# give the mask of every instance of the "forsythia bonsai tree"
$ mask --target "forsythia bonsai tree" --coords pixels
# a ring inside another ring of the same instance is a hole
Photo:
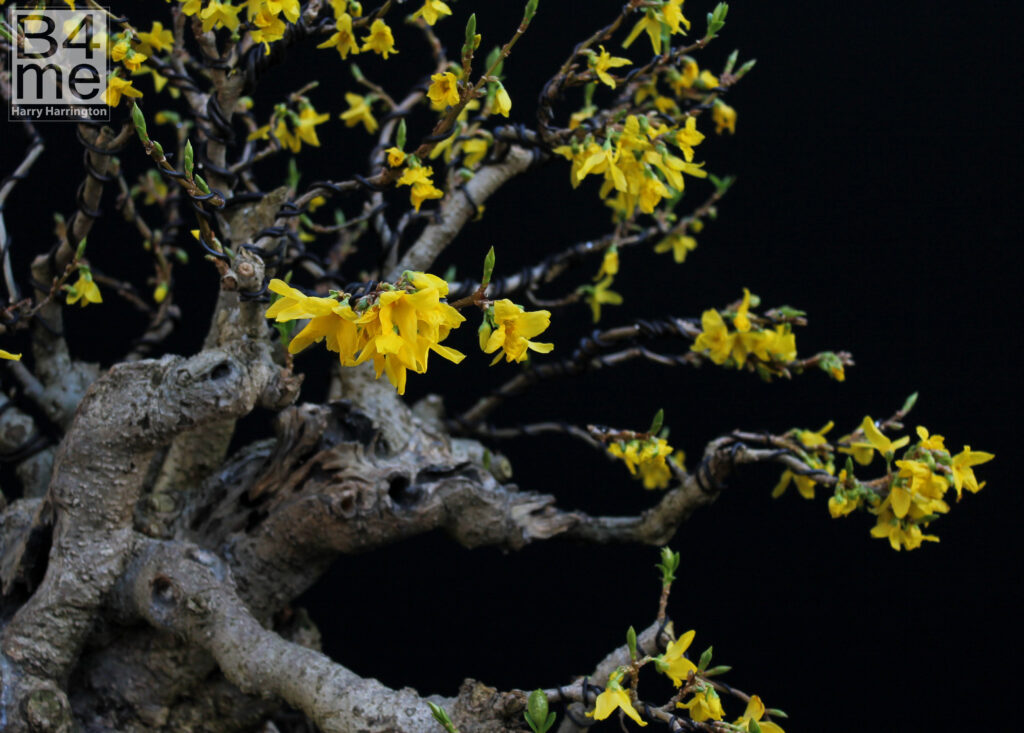
[[[853,425],[711,435],[700,457],[675,450],[659,404],[649,425],[576,425],[556,420],[499,425],[501,407],[543,383],[634,360],[756,373],[766,382],[811,373],[841,382],[853,358],[841,350],[802,355],[795,339],[806,313],[784,304],[766,304],[739,283],[736,300],[693,313],[630,321],[622,261],[650,257],[680,267],[713,223],[733,180],[712,174],[700,151],[706,136],[735,134],[738,115],[725,99],[755,66],[734,53],[713,69],[701,57],[726,26],[727,4],[684,8],[682,0],[627,0],[618,14],[566,30],[577,44],[540,90],[535,118],[518,117],[505,83],[520,39],[544,19],[537,0],[526,1],[517,27],[480,28],[469,2],[332,0],[154,0],[111,5],[106,33],[90,26],[88,39],[110,59],[104,96],[111,121],[72,123],[84,154],[77,197],[69,212],[54,202],[52,245],[27,254],[5,228],[11,193],[33,179],[49,131],[28,120],[6,123],[2,146],[21,161],[0,186],[0,233],[4,286],[0,451],[8,463],[0,519],[1,727],[8,731],[141,730],[196,731],[277,730],[369,731],[575,731],[591,725],[665,726],[669,731],[783,731],[785,713],[723,681],[726,671],[685,627],[670,622],[668,599],[682,559],[668,546],[681,522],[718,496],[727,475],[747,464],[776,463],[781,473],[773,494],[825,500],[832,518],[859,515],[869,533],[900,552],[936,540],[933,523],[982,484],[972,470],[993,456],[904,423],[915,396],[886,417]],[[288,608],[342,554],[364,553],[439,528],[462,546],[515,549],[556,538],[659,546],[660,597],[649,628],[624,630],[621,648],[599,650],[559,687],[498,690],[468,680],[454,699],[389,688],[322,655],[313,623]],[[502,268],[503,252],[477,244],[445,273],[438,264],[506,183],[546,166],[592,196],[607,233],[577,244],[551,241],[541,260],[513,272]],[[539,434],[587,444],[610,478],[655,492],[652,506],[621,516],[595,516],[561,505],[551,486],[515,487],[498,441]],[[65,331],[67,308],[108,308],[121,299],[143,315],[133,347],[104,371],[74,354]],[[430,356],[450,362],[484,358],[494,365],[492,386],[461,414],[446,414],[436,396],[409,403],[402,397],[413,380],[430,381]],[[184,267],[215,269],[221,287],[193,328],[209,329],[197,354],[167,355],[164,344],[201,297],[175,286]],[[301,173],[325,136],[338,134],[363,155],[363,167],[332,170],[331,179],[307,181]],[[120,248],[140,255],[121,269],[92,263],[96,227],[115,217]],[[259,406],[275,412],[274,434],[232,444],[238,421]],[[560,343],[549,335],[552,321],[584,312],[597,330]],[[299,401],[304,371],[330,369],[327,400]],[[387,65],[418,49],[417,78],[406,84]],[[266,78],[300,57],[287,91],[265,91]],[[3,24],[3,54],[24,41],[25,26]],[[454,50],[442,42],[444,25],[460,29]],[[0,90],[11,96],[11,70],[0,67]],[[658,697],[650,675],[662,675],[671,691]]]

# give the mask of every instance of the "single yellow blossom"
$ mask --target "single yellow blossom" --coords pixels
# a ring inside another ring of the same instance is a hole
[[[494,100],[496,111],[501,115],[507,118],[510,113],[512,103],[509,95],[504,86],[499,81]]]
[[[158,21],[154,21],[149,32],[144,31],[138,32],[136,35],[139,42],[139,52],[151,57],[154,52],[163,52],[173,50],[174,38],[172,31],[163,27],[162,23]]]
[[[960,500],[962,493],[962,488],[966,488],[973,493],[978,493],[985,483],[979,484],[971,467],[988,462],[994,458],[994,454],[980,451],[972,451],[970,446],[964,446],[963,451],[952,457],[952,470],[953,484],[957,492],[957,499]]]
[[[342,59],[346,59],[349,53],[355,54],[359,54],[359,46],[354,35],[352,28],[352,17],[347,13],[343,13],[336,18],[335,26],[336,30],[327,40],[317,46],[317,48],[327,48],[332,47],[336,48]]]
[[[79,269],[79,276],[75,283],[71,285],[66,301],[68,305],[73,305],[77,302],[82,308],[91,303],[102,303],[102,299],[100,291],[98,287],[93,280],[91,271],[83,267]]]
[[[694,154],[693,148],[698,145],[705,139],[705,135],[699,132],[696,128],[696,117],[688,116],[683,128],[677,130],[675,136],[675,144],[682,151],[687,162],[692,162]]]
[[[733,108],[721,101],[716,101],[712,109],[712,118],[716,125],[716,134],[721,134],[723,130],[728,130],[730,134],[734,134],[737,114]]]
[[[270,54],[270,43],[281,40],[284,36],[287,27],[284,21],[276,15],[269,13],[266,9],[262,9],[251,19],[255,28],[250,31],[251,38],[257,43],[264,44],[265,54]]]
[[[405,152],[394,146],[384,151],[387,155],[387,162],[390,167],[396,168],[400,166],[404,163],[406,156]]]
[[[364,51],[371,50],[380,55],[386,60],[391,53],[397,54],[398,52],[394,46],[394,39],[391,28],[382,20],[379,18],[372,23],[369,34],[364,40],[361,50]]]
[[[348,128],[362,123],[369,134],[375,132],[379,126],[371,111],[372,95],[363,96],[349,92],[345,94],[345,99],[350,108],[339,115]]]
[[[0,359],[4,359],[11,360],[20,361],[22,357],[22,354],[14,354],[5,350],[0,349]]]
[[[613,277],[609,276],[592,286],[585,286],[583,290],[586,302],[590,305],[594,323],[599,322],[601,315],[601,305],[621,305],[623,301],[622,295],[609,289],[613,281]]]
[[[654,662],[657,670],[670,678],[675,686],[679,687],[687,681],[690,672],[697,672],[697,666],[683,655],[690,646],[695,636],[695,631],[691,630],[686,632],[677,639],[669,644],[664,654],[655,657]]]
[[[922,447],[930,450],[945,451],[944,441],[944,437],[940,435],[930,435],[928,430],[922,426],[916,426],[916,432],[921,442]]]
[[[616,87],[616,82],[608,73],[608,69],[621,67],[633,64],[629,59],[621,57],[613,57],[603,46],[599,46],[601,53],[591,55],[589,62],[590,67],[595,73],[600,81],[613,89]]]
[[[622,44],[623,48],[628,48],[639,35],[642,32],[646,32],[649,38],[655,54],[660,55],[662,47],[661,38],[661,21],[656,11],[648,10],[640,21],[637,22],[626,39]]]
[[[702,331],[690,349],[696,351],[707,351],[709,357],[714,364],[722,365],[729,357],[733,348],[734,334],[729,334],[728,329],[723,319],[716,309],[712,309],[702,312]]]
[[[806,448],[815,448],[829,443],[824,436],[834,427],[834,423],[830,421],[818,431],[801,430],[797,431],[797,437],[801,444]]]
[[[684,33],[691,28],[691,22],[683,16],[682,9],[683,0],[669,0],[662,7],[661,11],[665,21],[668,25],[672,34]],[[682,29],[685,25],[685,30]]]
[[[701,71],[696,80],[697,85],[706,89],[713,89],[719,86],[720,82],[718,78],[707,69]]]
[[[690,236],[683,234],[672,234],[667,237],[657,244],[654,249],[655,253],[664,253],[671,250],[676,263],[684,263],[688,252],[694,250],[697,245],[696,239]]]
[[[693,720],[699,722],[710,720],[722,720],[724,716],[724,711],[722,707],[720,698],[713,687],[705,687],[696,693],[693,698],[687,703],[678,702],[676,707],[688,709]]]
[[[489,311],[480,329],[479,338],[481,349],[489,354],[501,349],[490,364],[495,365],[504,354],[507,362],[522,362],[528,357],[528,352],[549,353],[553,350],[553,344],[530,341],[550,326],[550,312],[546,310],[527,312],[520,306],[507,299],[494,301],[493,312]]]
[[[897,450],[905,446],[909,443],[909,436],[905,436],[895,441],[892,441],[879,431],[869,416],[865,416],[862,422],[861,427],[868,441],[883,457],[890,456]]]
[[[593,278],[595,281],[607,276],[613,276],[618,274],[620,265],[618,249],[614,245],[605,250],[601,265],[597,274]]]
[[[104,93],[103,100],[109,106],[114,107],[118,106],[123,95],[131,98],[138,98],[144,95],[132,86],[132,82],[122,79],[115,75],[111,75],[108,79],[107,89]]]
[[[209,0],[209,4],[204,9],[200,11],[199,16],[202,20],[202,26],[204,33],[216,28],[225,27],[231,31],[237,30],[240,22],[237,16],[241,9],[219,0]]]
[[[594,711],[586,713],[587,717],[592,717],[596,720],[603,720],[609,717],[616,709],[620,709],[640,726],[647,726],[646,722],[642,720],[638,712],[633,705],[627,691],[623,689],[621,684],[624,673],[620,668],[610,675],[605,691],[597,697]]]
[[[734,328],[740,332],[746,332],[750,330],[751,324],[748,315],[751,299],[750,289],[744,288],[742,301],[736,312],[733,322]]]
[[[488,140],[482,137],[476,137],[465,141],[461,145],[461,149],[463,156],[463,165],[468,168],[475,168],[486,155],[489,148]]]
[[[445,16],[453,14],[450,8],[445,2],[438,0],[425,0],[424,5],[412,15],[412,19],[422,17],[428,25],[434,26],[440,16]]]
[[[458,104],[460,100],[457,77],[452,72],[443,72],[431,75],[431,83],[428,89],[427,95],[432,101],[436,105],[440,108],[447,106],[454,106]]]
[[[783,729],[775,723],[768,721],[762,721],[765,711],[765,707],[758,695],[752,695],[746,707],[744,714],[732,724],[746,731],[751,731],[750,722],[756,721],[762,733],[784,733]]]

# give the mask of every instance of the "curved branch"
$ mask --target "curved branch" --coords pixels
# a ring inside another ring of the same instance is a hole
[[[372,679],[364,679],[320,653],[291,642],[264,628],[246,607],[234,589],[227,567],[213,554],[186,544],[149,541],[142,547],[119,588],[118,601],[126,611],[141,616],[156,627],[182,637],[212,654],[226,677],[245,693],[279,697],[308,715],[324,733],[352,733],[356,731],[428,731],[436,726],[425,700],[409,688],[395,691]],[[479,703],[480,686],[475,686],[464,700],[435,700],[452,708],[456,722],[465,732],[515,730],[519,724],[506,725],[505,718],[522,710],[525,701],[522,695],[492,693],[482,707]]]

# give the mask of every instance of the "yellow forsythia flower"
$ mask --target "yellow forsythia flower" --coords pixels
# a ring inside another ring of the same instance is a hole
[[[352,17],[347,13],[343,13],[336,18],[336,30],[327,40],[317,46],[317,48],[327,48],[332,47],[336,48],[342,59],[346,59],[349,53],[355,54],[359,54],[359,46],[352,31]]]
[[[979,485],[971,467],[990,461],[994,458],[994,454],[980,451],[972,451],[970,446],[964,446],[963,451],[952,457],[952,477],[957,494],[958,502],[961,497],[962,488],[966,487],[971,493],[976,493],[982,488],[983,484]]]
[[[615,80],[608,74],[608,69],[621,67],[633,64],[629,59],[620,57],[614,57],[600,45],[600,54],[594,54],[590,57],[589,64],[601,82],[614,89],[616,86]]]
[[[399,52],[395,49],[394,40],[391,28],[382,20],[378,18],[372,24],[369,35],[364,39],[364,43],[361,49],[363,51],[371,50],[380,55],[386,60],[390,54],[396,54]]]
[[[624,672],[618,668],[609,678],[606,688],[597,698],[594,711],[586,713],[587,717],[592,717],[596,720],[602,720],[608,718],[616,709],[620,709],[640,726],[647,726],[646,722],[642,720],[638,712],[634,707],[628,694],[622,687],[621,683]]]
[[[553,348],[553,343],[540,343],[529,340],[547,329],[550,324],[550,312],[546,310],[527,312],[520,306],[507,299],[497,300],[488,312],[479,331],[479,341],[482,350],[488,354],[499,351],[491,363],[494,366],[504,354],[507,362],[522,362],[528,357],[528,350],[540,353],[550,353]]]
[[[439,0],[425,0],[424,5],[411,16],[414,20],[421,17],[425,20],[427,24],[433,26],[437,21],[440,16],[445,16],[453,14],[450,8],[445,2]]]
[[[86,306],[90,303],[102,303],[102,299],[100,291],[98,287],[93,280],[91,273],[87,268],[83,267],[79,269],[79,276],[75,283],[70,287],[66,302],[69,306],[77,303],[82,307]]]
[[[431,83],[426,94],[438,109],[447,106],[454,106],[458,104],[460,100],[457,77],[451,72],[444,72],[431,75]]]
[[[716,134],[721,134],[723,130],[728,130],[730,134],[734,134],[737,115],[733,108],[721,101],[716,101],[712,110],[712,118],[716,125]]]
[[[132,82],[123,79],[113,74],[108,80],[108,85],[103,97],[104,103],[112,107],[118,106],[123,95],[135,99],[144,95],[132,86]]]
[[[664,253],[671,250],[676,263],[684,263],[688,252],[694,250],[697,245],[696,239],[690,236],[683,234],[674,234],[668,236],[656,245],[654,249],[655,253]]]
[[[692,699],[686,703],[678,702],[676,707],[688,709],[693,720],[699,722],[710,720],[723,720],[724,713],[718,693],[711,687],[706,687],[695,693]]]
[[[756,721],[762,733],[784,733],[783,729],[775,723],[768,721],[762,721],[762,718],[765,713],[765,707],[760,698],[756,695],[752,695],[746,707],[745,713],[732,724],[738,727],[745,731],[751,731],[750,722]]]
[[[22,357],[22,354],[14,354],[5,350],[0,349],[0,359],[4,359],[11,360],[20,361]]]
[[[339,116],[345,123],[347,127],[352,127],[360,123],[364,125],[367,132],[371,134],[377,130],[379,125],[371,112],[372,96],[364,96],[352,93],[345,93],[345,99],[350,108]]]
[[[676,687],[680,687],[688,678],[690,672],[697,672],[697,666],[683,655],[691,645],[695,635],[695,631],[691,630],[686,632],[677,639],[669,644],[665,653],[654,658],[655,667],[660,672],[667,675]]]
[[[203,32],[208,32],[213,29],[224,27],[233,32],[238,29],[240,21],[237,16],[241,9],[219,0],[209,0],[208,5],[198,14],[202,21]]]

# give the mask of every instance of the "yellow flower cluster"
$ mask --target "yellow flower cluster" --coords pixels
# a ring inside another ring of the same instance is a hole
[[[786,435],[796,438],[801,449],[795,452],[802,463],[811,469],[834,475],[833,451],[848,455],[846,468],[838,473],[833,493],[828,502],[828,511],[833,518],[847,516],[860,508],[876,516],[876,523],[871,532],[872,537],[888,539],[893,549],[917,549],[925,541],[938,541],[937,536],[924,534],[924,527],[951,508],[943,498],[950,489],[955,489],[958,502],[964,488],[975,494],[983,487],[974,474],[973,467],[991,460],[994,454],[973,450],[968,446],[954,456],[946,449],[943,436],[930,434],[922,425],[915,428],[919,441],[911,446],[909,435],[893,440],[885,435],[867,415],[856,431],[840,438],[833,446],[824,436],[834,427],[832,421],[818,431],[792,430]],[[787,469],[773,492],[773,498],[781,495],[792,481],[803,498],[813,499],[816,483],[813,477]],[[852,473],[854,463],[865,466],[871,464],[876,451],[886,462],[886,476],[862,483]],[[898,460],[895,452],[905,448]]]
[[[571,181],[574,188],[588,175],[601,175],[604,179],[599,194],[620,218],[628,218],[638,211],[651,215],[663,200],[675,198],[686,187],[683,174],[703,178],[708,174],[702,169],[703,164],[693,163],[694,147],[703,141],[704,135],[696,130],[696,118],[688,116],[682,127],[665,125],[652,115],[628,115],[622,124],[608,127],[606,137],[602,142],[589,133],[582,141],[557,147],[553,151],[571,162]],[[670,152],[669,143],[682,153],[682,158]]]
[[[653,662],[658,672],[667,676],[677,688],[686,685],[685,693],[692,692],[693,696],[688,702],[676,702],[676,707],[687,710],[691,719],[695,722],[722,721],[725,715],[721,699],[714,688],[703,675],[703,670],[685,656],[695,637],[695,630],[689,630],[668,645],[665,652],[654,657],[646,657],[640,661],[640,665]],[[596,720],[604,720],[618,709],[642,727],[648,724],[642,719],[634,704],[634,695],[623,687],[626,668],[620,667],[611,674],[602,693],[597,697],[594,710],[586,714]],[[747,731],[759,730],[763,733],[784,733],[783,729],[772,721],[763,719],[767,712],[765,705],[759,696],[751,695],[743,714],[730,725],[728,730]]]
[[[448,292],[448,284],[440,278],[423,272],[408,272],[394,285],[385,284],[352,305],[348,296],[326,297],[308,296],[277,279],[270,281],[269,289],[280,296],[268,309],[266,316],[280,322],[309,319],[308,323],[291,341],[288,347],[290,353],[297,353],[311,344],[323,340],[329,350],[338,353],[342,366],[354,366],[372,360],[378,379],[383,372],[401,395],[405,393],[408,370],[425,373],[431,351],[455,363],[462,362],[463,353],[439,344],[466,319],[443,300]]]
[[[985,483],[978,484],[972,467],[992,460],[993,454],[964,447],[960,453],[953,455],[945,448],[943,436],[930,434],[923,426],[917,426],[916,431],[919,441],[904,452],[901,460],[894,460],[898,472],[889,475],[888,496],[870,511],[877,515],[877,521],[871,532],[872,537],[887,538],[894,550],[918,548],[924,540],[938,541],[937,536],[924,534],[922,529],[941,514],[949,513],[949,506],[944,500],[945,492],[954,488],[959,502],[964,487],[973,493],[979,492]],[[872,448],[885,458],[887,465],[893,462],[895,451],[909,443],[909,435],[892,442],[879,430],[868,415],[863,421],[860,430]],[[859,463],[870,462],[870,456],[858,455],[852,446],[848,449]]]
[[[376,53],[386,60],[392,54],[397,54],[392,30],[382,18],[376,18],[371,25],[368,34],[363,39],[361,47],[355,36],[352,19],[362,16],[362,5],[354,0],[329,0],[335,19],[335,31],[327,40],[319,44],[316,48],[335,48],[343,60],[350,54],[354,55],[368,51]]]
[[[751,303],[751,293],[744,288],[744,295],[740,305],[732,315],[735,331],[731,333],[722,315],[715,309],[706,310],[702,315],[702,329],[691,348],[695,352],[705,353],[714,364],[723,365],[731,359],[734,366],[742,367],[750,355],[764,362],[774,361],[788,363],[796,359],[795,337],[788,323],[776,325],[774,329],[764,329],[750,322],[748,314]]]
[[[666,462],[674,451],[664,438],[650,437],[649,438],[615,442],[608,446],[608,451],[611,455],[624,461],[631,474],[640,477],[645,489],[666,489],[672,479],[672,471]]]

